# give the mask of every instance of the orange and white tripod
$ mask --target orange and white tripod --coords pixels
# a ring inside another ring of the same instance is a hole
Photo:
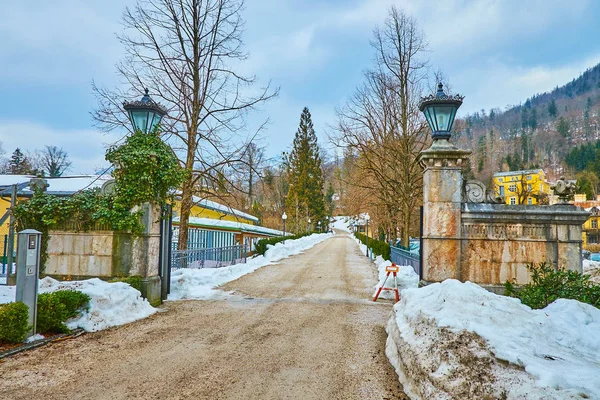
[[[377,291],[373,299],[374,303],[376,301],[383,290],[394,290],[396,302],[400,301],[399,300],[399,294],[397,282],[397,272],[399,271],[399,267],[394,263],[390,264],[392,265],[386,267],[386,276],[381,286]],[[394,281],[394,288],[385,288],[385,283],[386,285],[387,280],[391,273],[393,273]]]

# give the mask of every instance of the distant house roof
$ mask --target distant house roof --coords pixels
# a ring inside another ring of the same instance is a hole
[[[221,220],[207,218],[189,217],[189,225],[192,227],[196,227],[210,229],[232,231],[244,233],[248,233],[267,236],[282,236],[283,232],[278,230],[250,224],[235,221]],[[180,221],[180,217],[173,217],[173,223],[178,225]]]
[[[252,215],[243,212],[222,204],[195,196],[193,196],[193,202],[198,205],[205,208],[231,215],[253,221],[258,223],[259,219]]]
[[[512,176],[519,175],[526,175],[531,174],[544,173],[545,172],[541,169],[533,169],[529,170],[523,170],[515,171],[499,172],[494,174],[493,176],[496,177]]]
[[[49,185],[46,191],[49,194],[59,196],[69,196],[79,191],[90,188],[99,188],[107,181],[113,178],[109,174],[103,175],[87,175],[67,176],[55,178],[44,178]],[[0,175],[0,192],[10,188],[11,185],[28,182],[36,176],[30,175]],[[18,191],[19,195],[27,197],[32,195],[33,191],[27,186]]]

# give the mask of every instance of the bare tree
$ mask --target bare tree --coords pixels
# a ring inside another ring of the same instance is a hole
[[[373,69],[365,73],[365,82],[338,112],[340,138],[343,145],[350,148],[358,154],[357,166],[363,172],[353,184],[371,190],[371,196],[377,200],[373,206],[379,210],[378,214],[386,216],[380,221],[388,232],[399,229],[403,244],[408,245],[411,228],[422,193],[422,170],[418,163],[418,154],[427,146],[426,124],[418,108],[423,89],[427,79],[427,65],[423,58],[426,47],[426,41],[415,20],[392,6],[383,27],[375,30],[372,45],[376,52],[376,64]]]
[[[45,146],[45,149],[38,153],[37,167],[49,177],[60,177],[63,173],[69,169],[72,163],[69,161],[67,152],[63,148],[59,148],[56,146]]]
[[[117,72],[131,88],[126,92],[92,86],[99,100],[99,107],[93,114],[100,127],[107,130],[123,126],[129,128],[128,119],[121,109],[121,103],[124,98],[138,97],[146,86],[153,97],[166,106],[169,112],[162,125],[163,133],[178,155],[183,167],[190,172],[182,187],[179,238],[179,249],[187,248],[188,220],[193,203],[193,192],[209,195],[217,174],[223,167],[240,161],[244,146],[233,146],[245,126],[246,116],[248,112],[278,93],[268,85],[260,89],[254,87],[257,78],[243,75],[236,69],[247,56],[243,49],[242,37],[243,21],[241,17],[244,0],[139,0],[134,9],[127,8],[123,17],[124,32],[118,37],[128,56],[117,66]]]

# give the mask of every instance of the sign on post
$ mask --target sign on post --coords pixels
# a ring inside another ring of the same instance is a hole
[[[16,302],[22,302],[28,306],[29,312],[29,325],[33,327],[27,336],[33,336],[36,332],[37,310],[38,279],[39,277],[40,251],[41,243],[41,232],[30,229],[18,232],[17,262]]]

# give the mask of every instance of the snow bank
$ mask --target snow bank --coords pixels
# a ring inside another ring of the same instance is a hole
[[[388,336],[386,354],[397,372],[407,394],[413,399],[463,399],[478,398],[541,399],[600,398],[600,309],[572,300],[558,300],[542,310],[532,310],[517,299],[496,295],[472,283],[448,280],[421,288],[403,290],[400,302],[395,305],[387,327]]]
[[[280,242],[274,245],[269,245],[264,256],[256,256],[243,263],[221,268],[191,269],[193,268],[182,269],[172,272],[171,281],[171,291],[168,300],[193,299],[209,299],[221,297],[224,293],[216,289],[216,287],[239,278],[244,275],[252,272],[257,269],[306,250],[331,237],[333,234],[326,234],[315,234],[293,240],[286,240],[285,244]]]
[[[89,309],[79,317],[68,321],[67,326],[71,329],[79,327],[89,332],[98,331],[111,327],[121,325],[145,318],[158,311],[150,305],[147,300],[142,298],[140,292],[129,285],[121,282],[109,283],[96,278],[82,281],[58,281],[48,277],[40,280],[39,293],[50,292],[61,290],[78,290],[91,297]]]
[[[80,281],[58,281],[49,277],[39,280],[39,293],[53,292],[59,290],[78,290],[90,296],[90,302],[88,311],[83,312],[78,318],[69,320],[66,324],[70,329],[81,328],[89,332],[98,331],[111,327],[121,325],[145,318],[158,311],[150,305],[147,300],[142,298],[140,292],[129,285],[121,282],[109,283],[96,278]],[[15,286],[0,286],[0,303],[7,303],[15,300]]]
[[[600,284],[600,262],[596,262],[584,259],[583,262],[583,274],[585,275],[589,275],[590,277],[590,281]]]

